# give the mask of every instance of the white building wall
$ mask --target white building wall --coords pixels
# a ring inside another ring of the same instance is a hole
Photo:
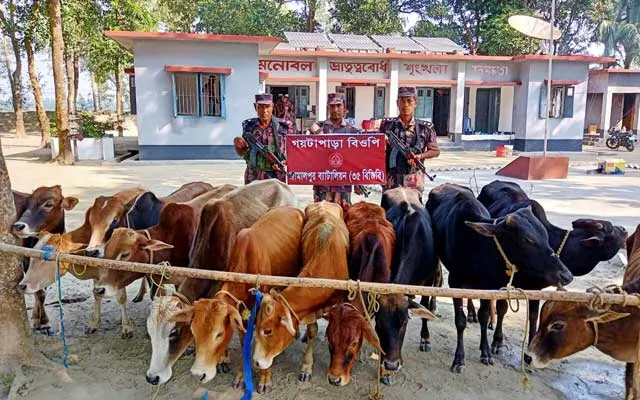
[[[374,110],[375,87],[371,86],[364,86],[360,87],[356,87],[355,116],[357,127],[361,127],[362,121],[366,119],[367,120],[373,118]]]
[[[501,87],[500,104],[500,116],[499,121],[498,130],[502,132],[513,132],[512,119],[513,115],[512,111],[514,106],[514,86],[505,86]]]

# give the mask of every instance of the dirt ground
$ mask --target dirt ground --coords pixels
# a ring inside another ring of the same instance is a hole
[[[520,348],[524,327],[525,313],[508,314],[505,322],[508,350],[495,358],[496,364],[490,368],[479,362],[479,324],[470,324],[466,332],[466,370],[459,376],[448,371],[456,344],[451,299],[439,299],[438,313],[442,316],[431,324],[433,351],[425,354],[418,351],[420,320],[410,320],[403,351],[404,367],[394,378],[394,385],[381,388],[385,399],[427,399],[473,400],[508,398],[523,399],[621,399],[623,395],[624,365],[592,349],[560,362],[555,362],[547,369],[532,372],[528,390],[521,385]],[[150,344],[145,334],[145,322],[150,306],[149,298],[139,304],[128,303],[129,316],[136,330],[132,339],[120,338],[120,311],[114,299],[104,303],[101,329],[93,335],[84,334],[93,304],[92,283],[65,276],[62,280],[63,298],[77,301],[64,306],[66,335],[70,352],[77,361],[70,368],[69,374],[76,382],[64,385],[49,377],[26,371],[26,379],[18,390],[18,399],[43,400],[59,399],[72,400],[122,400],[152,398],[156,389],[145,382],[145,375],[150,356]],[[68,216],[67,229],[73,229],[79,225],[86,209],[96,196],[109,194],[124,188],[141,185],[163,196],[187,181],[202,180],[214,184],[242,182],[242,165],[235,163],[172,163],[97,165],[65,167],[9,155],[7,160],[13,188],[31,192],[36,186],[62,184],[64,195],[80,197],[80,203]],[[570,227],[571,220],[589,216],[609,219],[631,230],[640,222],[640,172],[631,171],[627,175],[611,177],[587,175],[585,168],[573,168],[567,181],[521,182],[523,188],[542,203],[548,211],[550,220],[559,226]],[[369,358],[371,348],[366,345],[354,370],[354,378],[348,386],[341,388],[331,386],[325,378],[329,360],[325,332],[326,324],[321,321],[312,381],[301,385],[297,379],[305,346],[299,341],[276,359],[273,372],[274,388],[270,394],[254,398],[272,399],[367,398],[375,382],[377,363]],[[189,373],[194,356],[183,356],[174,367],[173,379],[159,390],[157,399],[191,399],[199,386]],[[576,279],[568,289],[575,290],[621,282],[624,268],[617,262],[604,262],[588,277]],[[452,182],[468,185],[475,189],[495,179],[491,171],[438,173],[437,184]],[[243,392],[230,388],[234,373],[220,374],[207,386],[210,399],[240,399]],[[58,337],[38,337],[39,348],[52,359],[61,360],[62,348]],[[55,291],[50,287],[47,298],[47,312],[57,336],[59,322]],[[294,187],[303,206],[312,200],[310,187]],[[234,338],[231,352],[235,368],[239,365],[239,342]],[[129,299],[136,295],[137,283],[128,288]],[[379,202],[381,196],[376,192],[366,201]],[[6,149],[8,154],[24,151],[14,148]],[[32,304],[32,297],[27,297],[28,306]]]

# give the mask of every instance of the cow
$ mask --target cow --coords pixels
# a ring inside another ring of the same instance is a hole
[[[580,219],[573,221],[571,231],[565,230],[550,223],[547,218],[545,210],[537,201],[530,199],[517,183],[496,180],[483,187],[477,199],[487,208],[493,218],[502,217],[517,210],[530,206],[534,214],[543,225],[548,233],[550,246],[574,276],[584,276],[593,270],[599,262],[608,260],[615,256],[621,248],[625,246],[626,230],[620,226],[615,226],[609,221],[589,219]],[[496,308],[498,318],[491,350],[497,355],[503,345],[503,332],[502,327],[504,315],[507,311],[507,305],[506,300],[497,301]],[[529,303],[529,343],[533,337],[537,329],[540,302],[532,299]],[[549,285],[543,280],[530,280],[523,283],[522,289],[539,290]],[[473,303],[469,301],[471,308]]]
[[[238,235],[230,255],[228,271],[260,275],[295,276],[299,273],[301,264],[300,243],[304,221],[304,213],[295,207],[278,207],[271,210],[249,228],[242,229]],[[216,370],[231,340],[234,330],[238,330],[241,344],[243,339],[245,330],[241,316],[242,312],[251,309],[254,297],[249,294],[252,285],[230,282],[225,282],[213,298],[197,300],[193,306],[186,307],[171,319],[176,322],[190,323],[192,333],[195,340],[196,358],[191,370],[192,375],[202,383],[208,382],[216,376]],[[270,374],[269,370],[263,370],[257,391],[261,393],[270,390],[265,381]],[[232,384],[237,388],[241,386],[243,375],[240,371]],[[263,285],[259,289],[265,293],[271,288]]]
[[[161,212],[166,205],[172,203],[185,203],[215,189],[212,185],[204,182],[192,182],[183,185],[179,188],[165,197],[159,198],[152,192],[148,191],[140,194],[130,201],[126,206],[127,210],[118,220],[113,222],[106,233],[106,239],[108,239],[115,228],[145,229],[157,225],[159,222]]]
[[[124,205],[144,190],[137,188],[122,191],[108,197],[102,196],[97,198],[85,214],[85,220],[79,228],[63,234],[49,234],[45,232],[38,234],[38,242],[34,248],[43,249],[45,245],[53,247],[56,251],[68,253],[72,252],[85,251],[86,243],[102,246],[104,234],[113,220],[120,217],[125,211]],[[52,284],[56,279],[56,265],[55,261],[38,260],[32,259],[28,270],[19,285],[20,290],[27,294],[31,294]],[[100,268],[84,266],[72,266],[68,268],[61,268],[61,276],[68,271],[79,279],[85,280],[90,279],[95,280],[99,279]],[[118,294],[117,300],[121,308],[122,320],[122,338],[130,338],[133,333],[126,312],[126,292],[123,288]],[[99,291],[94,290],[94,307],[92,319],[86,331],[89,334],[96,332],[100,324],[102,295]]]
[[[175,266],[187,266],[189,262],[189,255],[194,238],[196,234],[201,212],[206,203],[211,200],[219,198],[236,188],[232,185],[222,185],[187,202],[181,203],[170,203],[164,206],[160,214],[158,224],[147,229],[134,230],[127,228],[116,228],[108,241],[104,244],[104,258],[124,261],[144,263],[157,263],[166,262]],[[104,269],[100,271],[100,277],[95,286],[97,290],[102,289],[105,296],[111,296],[120,289],[124,288],[136,280],[147,276],[141,273]],[[89,256],[98,256],[98,251],[93,251]],[[158,275],[154,281],[159,282],[160,278]],[[180,280],[166,283],[178,283]],[[136,220],[136,224],[143,222]]]
[[[386,210],[386,217],[393,225],[396,235],[393,259],[391,282],[398,284],[434,286],[440,279],[440,270],[436,253],[430,215],[420,201],[420,194],[416,189],[396,188],[385,192],[382,197],[381,205]],[[420,351],[430,351],[430,334],[428,328],[428,320],[436,317],[426,308],[430,303],[430,297],[422,296],[421,305],[403,294],[380,296],[380,308],[376,315],[376,330],[383,350],[381,375],[383,383],[391,384],[391,373],[400,369],[402,365],[401,351],[408,322],[409,312],[414,316],[422,319]]]
[[[316,313],[322,312],[338,293],[332,289],[290,287],[279,293],[265,294],[256,319],[256,334],[253,361],[258,369],[263,370],[271,368],[274,358],[290,346],[296,336],[300,324],[306,324],[307,343],[299,380],[304,383],[311,380],[313,361],[313,346],[317,333]],[[349,234],[343,218],[343,209],[338,204],[323,201],[307,206],[305,210],[306,220],[302,235],[302,254],[303,268],[298,276],[302,278],[321,278],[347,280],[349,276],[348,268]],[[266,384],[271,385],[270,375]]]
[[[391,269],[395,237],[394,226],[386,219],[385,210],[377,205],[364,202],[360,202],[349,208],[345,219],[350,239],[349,279],[367,282],[389,283],[391,279]],[[364,313],[367,304],[362,304],[361,298],[356,298],[352,302],[336,305],[327,313],[328,325],[326,331],[330,353],[330,364],[327,376],[329,383],[336,386],[345,386],[351,381],[351,373],[363,342],[364,338],[381,353],[383,352],[376,334],[371,324]]]
[[[272,208],[282,206],[297,206],[297,199],[289,187],[276,179],[271,179],[254,182],[231,191],[221,198],[208,202],[202,211],[196,236],[189,257],[189,266],[193,268],[222,271],[227,270],[229,255],[239,231],[252,225]],[[169,296],[159,296],[154,299],[150,315],[147,319],[147,330],[151,339],[152,353],[150,364],[146,374],[146,381],[153,385],[166,383],[172,377],[172,366],[194,340],[189,324],[171,321],[170,318],[179,311],[198,299],[209,296],[213,285],[212,281],[196,279],[185,279],[179,286],[177,292]]]
[[[21,246],[32,248],[36,245],[37,239],[30,236],[41,231],[59,234],[65,232],[65,211],[73,210],[79,201],[76,197],[64,197],[60,185],[50,187],[39,187],[30,194],[14,191],[13,192],[17,220],[12,226],[11,233],[22,240]],[[49,321],[44,305],[46,290],[42,289],[35,292],[35,300],[32,312],[32,323],[34,329],[48,332],[51,329],[48,325]],[[29,265],[29,259],[24,257],[23,266],[25,272]]]
[[[442,262],[449,272],[449,286],[453,288],[484,289],[499,289],[511,283],[507,271],[511,271],[513,284],[518,288],[531,281],[543,281],[547,286],[571,283],[573,276],[550,246],[547,231],[529,207],[521,209],[497,219],[492,218],[487,210],[475,197],[470,189],[459,185],[445,184],[435,188],[430,192],[427,207],[431,215],[437,252]],[[453,299],[457,334],[457,347],[451,368],[452,372],[460,373],[464,371],[465,359],[463,339],[467,321],[460,298]],[[489,347],[487,336],[490,300],[482,300],[478,315],[481,328],[481,362],[486,365],[492,365],[493,361]],[[516,266],[517,272],[511,267]]]
[[[527,352],[532,359],[531,365],[537,368],[544,368],[551,360],[564,358],[593,346],[615,359],[626,363],[625,386],[625,399],[639,399],[638,392],[639,388],[633,386],[633,378],[634,364],[640,361],[637,354],[640,328],[640,308],[633,306],[614,305],[604,310],[595,310],[584,303],[574,303],[554,301],[546,301],[541,309],[540,328],[529,345]],[[624,275],[622,289],[635,290],[629,285],[640,280],[640,224],[629,242],[632,247],[627,249],[630,255],[628,265]]]

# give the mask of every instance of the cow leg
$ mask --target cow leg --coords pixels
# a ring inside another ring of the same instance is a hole
[[[496,324],[496,300],[491,300],[490,317],[489,326],[488,324],[488,329],[493,330]]]
[[[539,300],[529,300],[529,330],[528,343],[530,344],[537,331],[537,323],[539,315],[539,308],[540,304]],[[528,366],[532,360],[528,354],[525,354],[524,359],[525,362]]]
[[[467,318],[468,322],[473,323],[477,323],[478,321],[476,310],[472,299],[467,299]]]
[[[230,372],[231,370],[231,360],[228,349],[226,349],[223,356],[222,356],[218,365],[217,366],[217,371],[225,374]]]
[[[128,318],[126,306],[127,296],[126,292],[126,288],[118,289],[117,296],[117,301],[121,309],[122,333],[122,339],[128,339],[133,337],[133,329],[131,323]]]
[[[317,322],[312,322],[314,323],[307,324],[307,342],[306,346],[304,359],[299,379],[300,382],[310,382],[312,374],[313,358],[313,345],[317,336],[318,328]]]
[[[236,375],[232,384],[233,389],[240,389],[244,387],[243,375],[244,367],[244,357],[241,357],[241,366],[240,370],[236,373]],[[241,350],[243,348],[244,336],[246,334],[241,331],[238,331],[238,335],[240,343],[240,348]],[[259,385],[257,391],[261,394]]]
[[[426,318],[422,318],[421,340],[419,350],[422,352],[431,352],[430,334],[428,326],[428,321]],[[435,305],[435,297],[430,298],[426,296],[422,296],[420,304],[428,308],[432,311],[432,312],[436,310],[431,310],[429,306],[433,300]]]
[[[464,361],[465,357],[464,346],[464,342],[463,338],[467,323],[467,319],[464,312],[463,302],[463,298],[453,298],[455,318],[455,324],[457,332],[457,345],[454,360],[450,370],[456,373],[462,373],[464,370]]]
[[[259,370],[258,376],[259,375],[258,393],[265,394],[272,390],[272,372],[271,368],[267,368],[269,369]]]
[[[490,310],[491,304],[490,306],[491,301],[482,299],[480,303],[481,303],[479,310],[479,319],[481,331],[481,339],[480,343],[481,357],[481,362],[486,365],[493,365],[494,362],[492,358],[488,342],[487,331],[489,319]]]
[[[508,304],[506,300],[498,300],[496,303],[497,321],[492,344],[491,347],[492,353],[497,355],[500,354],[501,350],[504,346],[503,323],[504,317],[506,313],[508,308]]]
[[[640,399],[638,391],[640,389],[634,386],[634,363],[626,363],[625,374],[625,400],[636,400]]]
[[[133,303],[138,303],[142,301],[147,291],[147,280],[146,276],[142,278],[138,293],[137,294],[132,300]]]
[[[32,312],[32,316],[33,328],[36,330],[42,331],[47,334],[51,333],[50,332],[49,321],[45,308],[44,304],[46,296],[46,290],[38,290],[34,296],[34,307]]]
[[[94,307],[91,321],[89,325],[86,329],[86,334],[91,334],[95,333],[98,329],[100,325],[101,319],[101,307],[103,296],[104,295],[95,290],[95,279],[94,282],[94,288],[93,292],[94,296]]]

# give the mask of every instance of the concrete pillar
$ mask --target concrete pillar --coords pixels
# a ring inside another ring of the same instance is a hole
[[[634,124],[633,129],[636,134],[640,129],[640,94],[636,94],[635,97],[635,105],[634,120]]]
[[[465,84],[466,66],[466,62],[458,62],[456,80],[456,85],[451,89],[450,106],[450,111],[449,132],[454,142],[458,142],[461,138],[463,129]]]
[[[390,64],[390,75],[388,113],[387,112],[388,117],[396,117],[398,114],[397,104],[399,83],[399,61],[396,59],[391,59]]]
[[[317,120],[323,121],[327,119],[327,100],[328,78],[327,74],[328,68],[328,63],[327,58],[323,57],[319,57],[317,61],[318,69],[318,76],[319,78],[317,94],[318,95],[317,104]]]
[[[602,129],[604,133],[604,137],[606,140],[608,133],[608,129],[610,128],[613,93],[607,90],[607,91],[603,93],[603,97],[602,112],[600,120],[601,124],[600,129]]]

